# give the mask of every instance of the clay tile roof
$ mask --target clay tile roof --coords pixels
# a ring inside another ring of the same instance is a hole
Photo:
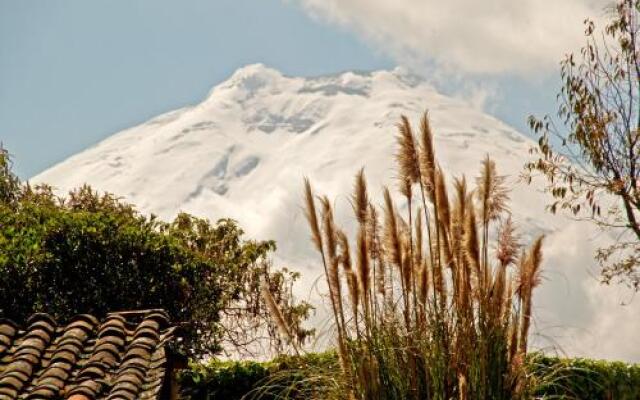
[[[48,314],[34,314],[23,327],[9,320],[0,319],[0,400],[31,399],[85,399],[89,400],[116,399],[160,399],[168,369],[166,346],[173,338],[173,329],[169,324],[168,315],[161,310],[144,310],[109,314],[101,321],[90,315],[79,315],[64,325],[60,325]]]

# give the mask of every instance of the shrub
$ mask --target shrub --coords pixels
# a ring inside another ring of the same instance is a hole
[[[628,400],[640,398],[640,365],[613,361],[592,360],[581,358],[572,359],[542,356],[538,354],[530,358],[528,365],[532,374],[537,375],[544,375],[548,377],[545,382],[538,386],[533,394],[538,397],[595,400],[605,399]]]
[[[338,368],[337,361],[334,352],[311,353],[300,356],[280,356],[272,360],[264,362],[248,361],[223,361],[215,359],[205,363],[192,363],[188,370],[183,371],[177,376],[181,389],[181,394],[188,399],[201,400],[280,399],[284,398],[306,400],[312,398],[325,398],[325,394],[333,389],[329,380],[322,380],[317,377],[323,373],[328,374]]]
[[[196,400],[213,400],[218,399],[231,400],[240,399],[258,387],[259,383],[269,377],[272,372],[271,366],[267,363],[261,363],[253,361],[226,361],[213,360],[206,364],[192,364],[188,370],[180,372],[178,379],[183,396]]]

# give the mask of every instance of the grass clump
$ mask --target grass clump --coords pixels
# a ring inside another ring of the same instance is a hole
[[[380,211],[370,200],[363,170],[356,175],[352,203],[358,228],[353,242],[336,223],[329,198],[314,195],[309,181],[305,181],[306,215],[311,229],[313,243],[321,256],[329,291],[339,365],[340,398],[393,400],[420,399],[517,399],[527,396],[529,378],[524,367],[531,316],[533,291],[540,281],[543,237],[538,237],[527,250],[521,246],[508,211],[508,193],[504,177],[498,175],[494,162],[487,157],[483,162],[474,189],[470,188],[464,177],[454,180],[452,186],[447,186],[445,174],[437,162],[429,120],[426,112],[421,119],[418,138],[406,116],[399,123],[397,162],[400,193],[405,204],[404,212],[400,213],[388,188],[384,189],[384,205]]]

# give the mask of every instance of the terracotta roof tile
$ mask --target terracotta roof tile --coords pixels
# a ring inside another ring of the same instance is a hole
[[[66,325],[60,326],[48,314],[34,314],[22,328],[11,321],[0,319],[0,400],[29,399],[86,399],[91,400],[114,399],[158,399],[164,381],[167,364],[165,346],[173,337],[173,329],[169,325],[167,314],[160,310],[109,314],[102,322],[90,315],[78,315]]]

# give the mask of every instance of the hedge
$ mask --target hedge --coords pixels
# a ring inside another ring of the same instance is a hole
[[[640,399],[640,364],[628,364],[623,362],[596,360],[577,358],[571,359],[536,355],[534,358],[535,362],[530,362],[530,368],[544,377],[542,381],[547,383],[541,386],[536,394],[541,397],[574,399],[595,400],[605,399],[626,400],[635,400]]]
[[[269,400],[277,398],[284,388],[293,388],[288,394],[288,398],[308,400],[321,397],[311,396],[295,383],[306,382],[311,370],[328,370],[338,368],[334,352],[308,354],[301,357],[281,357],[266,362],[244,361],[226,361],[214,360],[207,363],[193,363],[190,368],[178,374],[184,398],[196,400],[234,400],[260,398]],[[640,365],[578,358],[570,359],[534,354],[529,359],[530,370],[538,377],[539,387],[535,394],[536,398],[559,399],[604,400],[612,399],[619,400],[640,399]],[[321,388],[316,386],[313,394],[318,395]]]
[[[313,391],[314,398],[322,398],[323,384],[308,387],[308,377],[322,375],[315,372],[321,371],[330,373],[334,369],[338,368],[335,353],[330,352],[324,353],[311,353],[301,357],[287,356],[282,356],[266,362],[246,361],[223,361],[215,359],[207,363],[191,363],[190,368],[179,373],[178,376],[183,398],[195,400],[234,400],[258,398],[269,400],[282,398],[282,394],[286,391],[287,398],[295,400],[299,399],[310,400],[309,390]]]

